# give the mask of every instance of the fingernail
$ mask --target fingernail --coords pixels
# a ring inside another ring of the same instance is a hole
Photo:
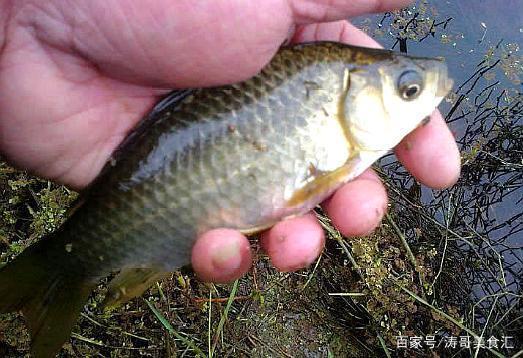
[[[216,249],[212,256],[212,263],[215,268],[224,270],[231,271],[238,269],[241,264],[240,243],[236,240],[221,246]]]

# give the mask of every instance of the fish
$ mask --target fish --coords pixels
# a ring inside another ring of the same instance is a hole
[[[269,63],[254,77],[239,83],[214,87],[176,90],[159,102],[113,154],[96,180],[83,193],[65,223],[56,231],[29,247],[0,269],[0,312],[21,311],[25,317],[32,337],[31,354],[37,357],[53,357],[68,338],[82,308],[101,279],[116,274],[109,284],[105,305],[114,306],[139,295],[158,279],[190,262],[191,248],[198,235],[215,228],[232,228],[249,235],[269,228],[277,222],[304,214],[326,199],[340,186],[356,177],[397,144],[431,114],[452,87],[446,64],[440,59],[413,57],[387,50],[357,47],[333,42],[314,42],[282,47]]]

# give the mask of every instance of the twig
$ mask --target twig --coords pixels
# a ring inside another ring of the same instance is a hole
[[[377,337],[384,352],[387,357],[387,358],[391,358],[391,355],[389,350],[384,340],[380,334],[378,333],[377,332]]]
[[[196,297],[198,298],[194,298],[194,302],[199,304],[204,303],[210,302],[215,303],[221,303],[226,302],[231,298],[227,297],[221,297],[213,298],[210,300],[207,298],[200,298]],[[240,301],[252,299],[252,296],[237,296],[232,300],[236,301]]]
[[[210,356],[212,357],[216,348],[218,340],[219,337],[223,329],[225,323],[228,317],[228,314],[233,302],[235,299],[235,297],[238,287],[239,280],[236,280],[234,283],[228,299],[227,302],[225,309],[222,315],[218,324],[218,327],[215,334],[215,338],[213,344],[212,349],[210,352]]]
[[[209,358],[212,358],[213,354],[211,343],[212,327],[212,291],[210,288],[209,292],[209,296],[208,321],[208,348]]]
[[[114,346],[104,344],[103,342],[88,338],[81,335],[73,332],[72,334],[71,332],[71,337],[90,344],[110,349],[134,350],[141,350],[144,348],[138,347]]]
[[[407,256],[409,260],[413,266],[415,272],[417,273],[420,284],[420,289],[423,297],[425,298],[424,286],[424,282],[421,275],[417,261],[411,250],[409,245],[403,233],[396,224],[393,220],[390,214],[386,213],[387,220],[392,226],[395,231],[400,238],[402,244],[407,252]]]
[[[323,255],[323,252],[318,258],[316,261],[316,263],[312,271],[304,285],[301,287],[302,291],[306,288],[311,281],[314,276]]]

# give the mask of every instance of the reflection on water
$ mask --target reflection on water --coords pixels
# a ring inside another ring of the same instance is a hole
[[[433,191],[422,188],[390,157],[382,161],[382,169],[387,176],[394,205],[402,227],[415,248],[435,247],[440,254],[439,261],[440,274],[434,284],[433,301],[455,302],[462,307],[462,315],[469,326],[485,328],[485,336],[506,334],[511,335],[523,346],[523,85],[523,1],[439,1],[418,1],[414,7],[397,13],[354,19],[356,23],[385,46],[396,50],[424,56],[441,56],[445,58],[455,82],[454,90],[446,99],[440,108],[455,134],[461,150],[463,163],[461,179],[457,185],[445,191]]]

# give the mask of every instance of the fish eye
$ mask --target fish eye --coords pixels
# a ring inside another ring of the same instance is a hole
[[[423,88],[423,80],[421,75],[417,71],[409,70],[404,72],[399,76],[397,85],[398,91],[400,95],[404,100],[408,101],[413,100],[417,98],[421,92]]]

